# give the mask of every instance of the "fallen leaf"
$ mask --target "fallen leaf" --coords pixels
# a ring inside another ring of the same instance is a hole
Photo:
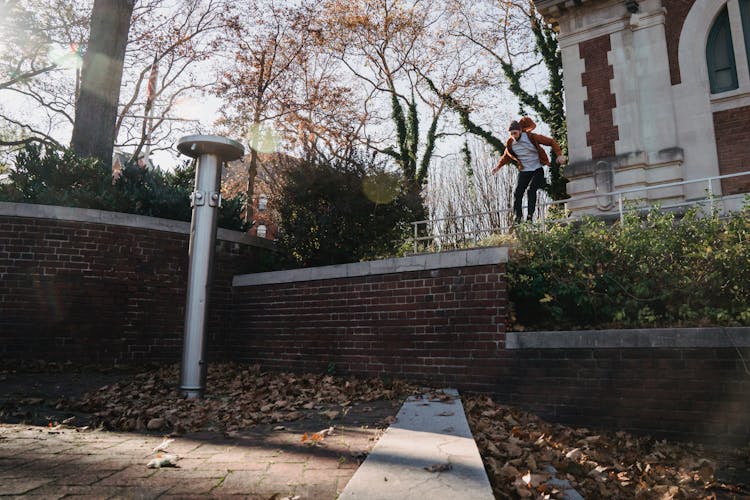
[[[164,439],[162,443],[152,449],[153,452],[165,451],[168,447],[168,446],[176,440],[173,439]]]
[[[148,469],[149,468],[176,467],[176,463],[178,459],[177,455],[168,454],[163,455],[159,455],[155,458],[149,461],[147,465]]]
[[[714,469],[710,464],[706,463],[699,468],[698,473],[700,478],[704,483],[708,483],[714,480]]]
[[[323,437],[331,435],[334,433],[335,427],[331,426],[316,433]]]
[[[522,480],[528,487],[531,483],[531,474],[530,472],[522,476]]]
[[[147,426],[145,427],[149,430],[158,430],[164,427],[165,421],[163,418],[154,418],[149,420]]]
[[[522,455],[523,451],[519,446],[513,443],[509,442],[503,444],[509,456],[514,458]]]

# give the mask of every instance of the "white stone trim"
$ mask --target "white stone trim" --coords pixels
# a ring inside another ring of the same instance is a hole
[[[590,130],[590,123],[589,116],[585,114],[583,104],[588,98],[587,89],[582,83],[582,74],[585,70],[585,61],[581,58],[578,44],[562,49],[562,57],[565,74],[565,84],[564,88],[565,96],[569,159],[569,163],[591,160],[592,156],[591,147],[587,145],[586,135]]]
[[[101,210],[22,203],[0,202],[0,216],[43,219],[112,225],[184,234],[190,234],[190,223],[188,222]],[[216,235],[219,240],[269,248],[273,248],[273,243],[267,240],[236,231],[219,228]]]
[[[711,96],[706,60],[706,45],[709,31],[719,12],[726,4],[726,0],[701,0],[695,2],[685,18],[679,40],[678,55],[681,83],[673,87],[676,120],[679,144],[683,147],[685,159],[684,170],[685,180],[719,175],[718,160],[713,122],[713,111],[711,99],[722,98],[722,94]],[[685,189],[686,200],[703,196],[703,186],[687,185]]]
[[[609,82],[609,92],[616,96],[616,105],[612,110],[612,124],[618,128],[618,139],[614,141],[614,149],[615,155],[626,154],[644,149],[641,139],[640,127],[643,122],[641,115],[641,108],[639,100],[640,88],[640,82],[644,68],[640,67],[632,48],[634,35],[629,29],[610,35],[610,43],[611,49],[607,55],[607,62],[613,69],[613,77]],[[631,127],[629,131],[627,125]]]
[[[615,143],[615,155],[647,152],[647,165],[660,150],[677,147],[677,139],[672,91],[670,80],[666,36],[664,27],[665,11],[660,2],[648,4],[642,1],[640,12],[632,15],[630,27],[611,36],[611,49],[608,59],[614,70],[614,76],[610,82],[611,90],[616,97],[617,106],[613,110],[613,122],[620,131],[619,138]]]
[[[588,27],[582,30],[567,34],[558,38],[558,43],[561,49],[579,44],[579,43],[606,35],[610,35],[626,29],[630,26],[629,20],[623,19],[617,19],[592,29]]]
[[[632,31],[649,28],[660,25],[664,25],[666,20],[666,9],[662,7],[651,12],[639,12],[631,15],[629,22],[629,26]]]
[[[711,99],[711,106],[712,112],[724,111],[740,107],[750,106],[750,89],[738,90],[723,93],[718,97]]]
[[[263,285],[335,279],[418,271],[488,265],[504,263],[508,262],[508,247],[488,247],[484,248],[429,254],[425,254],[406,257],[319,267],[240,275],[234,276],[233,287]]]

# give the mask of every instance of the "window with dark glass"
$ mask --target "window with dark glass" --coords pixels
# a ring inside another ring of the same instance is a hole
[[[711,93],[718,93],[738,88],[738,83],[730,25],[727,7],[725,6],[715,21],[709,33],[706,49],[706,57],[710,83]]]
[[[746,51],[746,55],[748,59],[748,64],[750,67],[750,0],[739,0],[740,9],[744,40]]]

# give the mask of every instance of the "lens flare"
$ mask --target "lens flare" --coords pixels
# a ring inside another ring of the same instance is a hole
[[[249,131],[245,138],[249,147],[260,153],[272,153],[276,151],[280,142],[280,136],[273,128],[260,125],[253,125]]]
[[[366,177],[363,181],[362,191],[372,201],[377,204],[387,204],[393,201],[397,197],[399,187],[398,180],[395,176],[384,173],[380,173]]]
[[[198,99],[194,97],[176,97],[172,109],[172,114],[177,118],[185,120],[201,120],[203,117],[203,103]]]
[[[52,63],[63,69],[81,69],[83,58],[80,50],[77,44],[72,44],[68,47],[56,46],[51,48],[49,52],[49,58]]]

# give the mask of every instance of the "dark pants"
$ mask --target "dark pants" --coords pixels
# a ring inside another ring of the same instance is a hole
[[[543,186],[545,181],[543,167],[533,171],[523,171],[519,172],[518,181],[514,194],[514,209],[516,222],[522,221],[522,205],[523,195],[528,187],[527,198],[527,219],[531,221],[536,207],[537,195],[537,190]]]

